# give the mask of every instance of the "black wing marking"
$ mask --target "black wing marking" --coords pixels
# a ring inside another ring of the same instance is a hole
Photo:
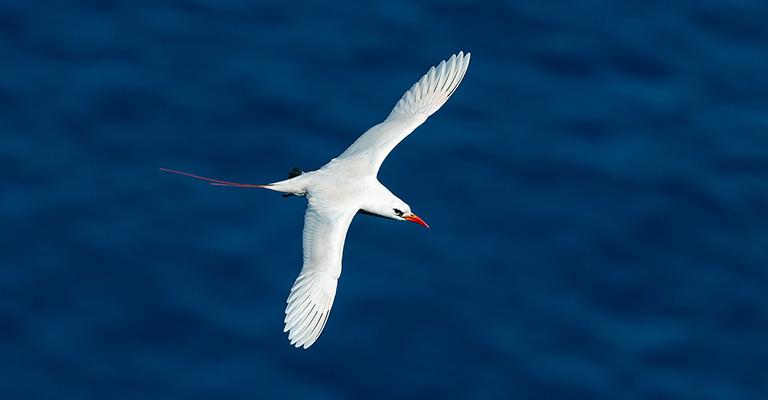
[[[304,173],[303,171],[295,167],[292,167],[289,171],[289,179],[294,178]]]

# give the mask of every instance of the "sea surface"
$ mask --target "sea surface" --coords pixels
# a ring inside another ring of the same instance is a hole
[[[768,3],[762,0],[712,1],[467,1],[279,2],[220,0],[78,1],[8,1],[0,7],[0,399],[691,399],[768,399]],[[301,233],[306,200],[259,189],[223,187],[158,170],[163,167],[227,181],[260,184],[286,179],[290,166],[312,171],[339,154],[366,129],[384,119],[401,95],[432,66],[462,50],[473,54],[465,79],[448,103],[395,149],[382,167],[378,178],[429,224],[431,228],[359,215],[348,234],[336,300],[326,330],[309,350],[292,348],[282,330],[286,296],[301,267]]]

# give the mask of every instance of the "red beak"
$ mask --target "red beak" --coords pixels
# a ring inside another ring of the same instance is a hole
[[[405,220],[417,223],[426,227],[429,228],[429,226],[420,218],[414,214],[410,214],[403,217]]]

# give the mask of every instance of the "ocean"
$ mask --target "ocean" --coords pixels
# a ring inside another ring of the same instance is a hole
[[[412,1],[303,3],[225,0],[8,2],[0,5],[0,224],[0,398],[13,399],[768,399],[768,18],[766,1]],[[472,52],[468,73],[452,98],[388,156],[378,178],[429,224],[430,228],[358,215],[348,233],[337,295],[327,326],[317,342],[307,350],[292,348],[282,330],[286,296],[302,264],[301,233],[306,200],[259,189],[210,186],[206,182],[158,170],[167,168],[227,181],[262,184],[285,179],[291,166],[312,171],[339,154],[363,132],[386,117],[399,97],[430,68],[458,51]]]

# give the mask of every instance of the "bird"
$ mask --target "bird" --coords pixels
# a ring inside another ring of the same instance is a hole
[[[308,202],[302,235],[303,251],[303,266],[290,291],[285,310],[284,329],[292,346],[306,349],[314,344],[326,325],[335,296],[341,271],[344,244],[348,229],[354,216],[359,213],[400,221],[408,221],[429,227],[422,219],[412,212],[411,207],[379,182],[377,176],[383,161],[396,146],[448,100],[462,81],[470,60],[470,53],[458,52],[432,68],[401,97],[384,121],[368,129],[342,153],[317,170],[305,172],[295,168],[290,169],[288,179],[264,185],[243,184],[217,180],[163,168],[161,170],[207,180],[215,185],[262,188],[284,193],[283,197],[304,196]]]

